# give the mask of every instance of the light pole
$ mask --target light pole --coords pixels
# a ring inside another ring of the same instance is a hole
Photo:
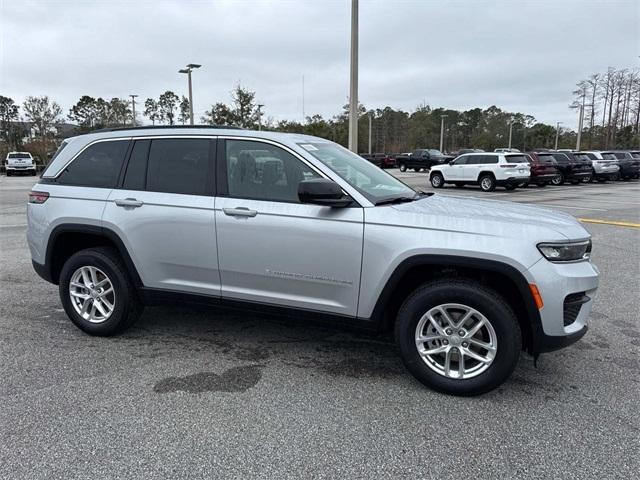
[[[576,145],[576,151],[580,151],[581,139],[581,137],[583,126],[584,108],[593,106],[592,104],[586,105],[584,103],[584,96],[583,98],[583,102],[580,107],[579,114],[579,119],[577,136]]]
[[[135,98],[139,95],[135,94],[130,94],[129,96],[131,97],[132,101],[132,126],[136,127],[136,103]]]
[[[509,129],[509,136],[508,147],[509,151],[511,149],[512,141],[512,134],[513,120],[510,120]]]
[[[191,63],[186,66],[186,68],[179,70],[179,73],[187,74],[188,78],[188,90],[189,98],[190,120],[190,125],[194,125],[193,103],[192,88],[192,83],[191,74],[192,70],[196,69],[201,67],[201,65]]]
[[[261,108],[265,105],[263,104],[259,104],[257,105],[258,115],[258,130],[261,131],[261,123],[262,113]]]
[[[368,153],[371,154],[372,152],[372,112],[369,112],[368,118],[369,116],[369,127],[368,148]]]
[[[564,122],[557,122],[556,126],[556,130],[555,145],[554,150],[556,150],[557,152],[558,146],[559,136],[559,132],[560,124]]]
[[[440,149],[441,153],[443,151],[444,141],[444,119],[448,116],[446,115],[441,115],[441,123],[440,142]]]
[[[349,122],[348,149],[357,154],[358,146],[358,55],[358,0],[352,0],[351,19],[351,39],[350,62],[350,86],[349,109]]]

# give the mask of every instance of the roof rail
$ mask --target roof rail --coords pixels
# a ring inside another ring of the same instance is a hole
[[[95,133],[119,131],[138,130],[163,129],[195,129],[193,128],[202,129],[226,129],[243,130],[243,127],[220,125],[160,125],[158,126],[148,126],[126,127],[118,127],[106,128],[95,130],[90,131],[85,133]]]

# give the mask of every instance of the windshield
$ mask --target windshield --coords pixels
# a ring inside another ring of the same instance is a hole
[[[29,153],[10,153],[8,156],[9,159],[30,159],[31,157]]]
[[[640,152],[631,152],[632,157],[637,159],[640,158]]]
[[[341,146],[337,144],[326,142],[298,143],[298,145],[331,169],[373,203],[377,203],[395,198],[414,198],[417,192],[411,188],[376,166]]]
[[[574,154],[574,157],[579,160],[584,161],[590,161],[590,157],[586,154]]]
[[[602,153],[602,158],[608,160],[615,160],[617,159],[615,155],[611,153]]]

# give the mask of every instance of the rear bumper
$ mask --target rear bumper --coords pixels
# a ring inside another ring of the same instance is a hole
[[[559,176],[559,174],[557,173],[553,173],[539,174],[532,173],[531,178],[531,182],[535,183],[546,182],[550,182]]]
[[[572,172],[567,175],[567,179],[570,180],[577,180],[577,179],[581,180],[585,178],[587,178],[592,175],[591,169],[586,171],[582,171]]]

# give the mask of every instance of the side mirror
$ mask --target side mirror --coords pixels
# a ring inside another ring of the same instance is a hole
[[[321,178],[317,179],[303,180],[298,184],[298,196],[301,203],[313,204],[332,207],[345,207],[351,204],[352,199],[344,195],[340,186],[332,180]]]

